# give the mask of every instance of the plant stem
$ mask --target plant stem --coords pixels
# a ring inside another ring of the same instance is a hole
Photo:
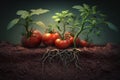
[[[29,32],[28,27],[28,22],[26,20],[26,24],[25,27],[27,34]]]
[[[25,25],[24,26],[26,31],[26,35],[28,38],[29,34],[29,30],[28,28],[29,26],[29,21],[27,17],[25,20]]]
[[[81,29],[78,31],[74,37],[74,48],[76,48],[76,39],[77,39],[79,35],[83,30],[84,25],[82,25]]]
[[[76,48],[76,39],[77,39],[79,35],[84,29],[85,19],[86,21],[87,16],[84,18],[83,18],[80,30],[75,34],[74,39],[74,48]]]
[[[66,30],[65,25],[67,24],[63,23],[63,31],[61,37],[62,35],[62,39],[64,39],[64,35]]]

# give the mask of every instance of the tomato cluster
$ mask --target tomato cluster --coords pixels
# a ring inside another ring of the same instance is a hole
[[[72,36],[69,32],[65,34],[64,38],[63,40],[58,32],[51,33],[47,33],[49,32],[43,34],[43,36],[38,30],[34,30],[33,29],[32,34],[30,37],[22,36],[22,45],[26,47],[31,47],[29,48],[38,47],[39,46],[41,42],[45,45],[48,46],[55,46],[60,49],[65,49],[69,47],[72,47],[74,44],[74,36]],[[84,40],[80,40],[80,38],[78,38],[77,37],[76,42],[77,47],[81,46],[84,47],[88,46],[88,42]]]
[[[60,36],[59,34],[55,32],[56,33],[44,33],[42,39],[43,43],[48,46],[52,46],[55,45],[55,40],[61,37]]]

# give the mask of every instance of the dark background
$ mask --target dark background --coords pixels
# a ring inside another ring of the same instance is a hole
[[[118,2],[114,0],[15,0],[17,1],[9,0],[1,0],[0,3],[0,41],[7,41],[13,43],[20,43],[21,33],[23,29],[21,26],[19,26],[15,27],[8,31],[6,28],[10,20],[17,17],[16,15],[16,11],[21,9],[23,10],[27,10],[41,8],[49,9],[50,11],[50,12],[44,15],[41,19],[43,22],[47,24],[52,23],[51,16],[54,15],[55,12],[64,10],[69,9],[71,9],[73,5],[77,5],[85,3],[91,5],[97,5],[98,9],[100,10],[107,15],[107,20],[111,22],[116,25],[119,30],[120,30],[120,24],[119,19],[120,13],[119,6],[119,2]],[[92,36],[94,41],[94,43],[99,44],[104,44],[108,42],[119,44],[120,44],[120,31],[119,32],[115,32],[105,27],[105,30],[104,28],[103,32],[100,37],[98,37]]]

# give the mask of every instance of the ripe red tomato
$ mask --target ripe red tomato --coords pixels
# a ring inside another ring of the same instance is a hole
[[[26,47],[31,47],[29,48],[38,47],[39,46],[42,40],[42,36],[40,32],[38,30],[34,30],[33,29],[32,34],[31,36],[27,38],[27,36],[22,36],[22,41],[21,41],[23,46]]]
[[[74,44],[74,37],[71,37],[69,38],[71,46],[75,45]],[[80,39],[78,37],[76,40],[76,46],[79,46],[80,42]]]
[[[56,47],[60,49],[65,49],[69,47],[70,45],[70,40],[66,39],[67,40],[57,39],[56,38],[55,45]]]
[[[64,39],[69,39],[70,40],[70,44],[72,45],[69,46],[73,46],[74,44],[74,35],[70,32],[66,32],[64,36],[66,38]],[[76,46],[78,47],[80,43],[80,38],[77,38],[76,41]]]
[[[87,47],[88,46],[88,42],[85,40],[81,40],[80,43],[81,47]]]
[[[44,35],[43,33],[43,37],[42,40],[45,45],[50,46],[54,45],[55,44],[55,40],[59,38],[60,38],[60,37],[59,33],[45,33]]]

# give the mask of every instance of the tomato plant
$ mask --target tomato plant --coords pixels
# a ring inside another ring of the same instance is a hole
[[[105,20],[105,15],[101,13],[101,12],[96,9],[96,6],[94,6],[90,7],[89,5],[85,4],[84,3],[81,7],[81,5],[77,5],[73,6],[73,8],[78,10],[79,12],[79,16],[76,16],[76,18],[74,18],[74,22],[72,23],[74,23],[72,29],[75,30],[74,43],[74,47],[76,47],[76,40],[81,33],[86,31],[87,32],[86,35],[87,39],[90,39],[89,35],[91,34],[89,33],[94,33],[98,35],[99,35],[101,30],[100,31],[101,27],[98,26],[101,24],[105,24],[106,25],[107,24],[110,29],[117,31],[117,28],[111,23]]]
[[[54,21],[58,22],[57,23],[56,26],[59,31],[59,32],[63,40],[64,38],[64,37],[67,27],[72,20],[73,14],[74,13],[70,13],[69,10],[64,10],[66,11],[62,11],[61,13],[55,13],[55,15],[51,17],[55,20]]]
[[[60,12],[62,13],[55,13],[55,15],[51,17],[55,20],[54,21],[58,22],[57,23],[56,26],[60,34],[61,38],[61,39],[56,40],[55,43],[57,47],[61,48],[66,48],[70,46],[69,43],[68,45],[65,43],[68,43],[68,40],[66,39],[65,38],[65,33],[67,30],[67,26],[68,26],[70,22],[72,22],[73,13],[70,13],[69,10],[65,10],[65,11]],[[63,44],[64,42],[65,44]],[[58,45],[59,45],[59,46],[58,47]],[[61,46],[60,47],[60,45],[61,45]],[[64,46],[65,47],[63,47],[63,46]]]
[[[23,10],[19,10],[15,13],[20,17],[18,18],[16,18],[11,21],[10,22],[8,25],[7,29],[10,29],[14,26],[18,24],[19,24],[25,28],[25,31],[22,36],[23,38],[22,37],[23,41],[22,39],[23,46],[25,42],[25,46],[28,47],[33,47],[40,44],[41,40],[42,39],[40,35],[42,34],[38,33],[38,31],[34,31],[33,29],[33,25],[32,27],[31,24],[35,24],[39,26],[45,27],[45,24],[43,22],[39,21],[34,21],[32,17],[32,16],[37,15],[37,16],[45,13],[49,11],[50,10],[44,9],[32,9],[29,11]],[[40,41],[37,41],[38,40]]]

